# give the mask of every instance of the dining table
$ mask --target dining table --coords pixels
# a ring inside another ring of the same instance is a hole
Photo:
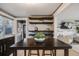
[[[59,40],[60,39],[51,38],[47,38],[42,42],[38,42],[33,39],[35,38],[29,38],[27,39],[25,40],[27,41],[21,41],[14,44],[10,46],[10,49],[14,50],[13,51],[13,56],[17,56],[17,50],[24,50],[24,56],[26,56],[26,50],[64,50],[64,56],[69,56],[69,49],[73,48],[72,47],[71,45]],[[56,52],[55,55],[56,57]]]

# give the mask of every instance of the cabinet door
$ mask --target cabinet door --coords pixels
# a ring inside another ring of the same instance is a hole
[[[12,49],[11,51],[10,47],[13,43],[14,45],[14,37],[9,38],[7,39],[6,48],[6,55],[10,55],[12,53]]]

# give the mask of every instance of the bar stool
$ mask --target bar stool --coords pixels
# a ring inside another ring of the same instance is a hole
[[[28,56],[34,55],[41,56],[39,54],[39,50],[28,50]],[[36,53],[32,53],[32,51],[36,51]]]

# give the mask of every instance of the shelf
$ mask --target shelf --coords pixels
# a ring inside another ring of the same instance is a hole
[[[32,20],[52,20],[53,18],[53,16],[30,16],[29,19]]]
[[[53,24],[53,22],[28,22],[31,24]]]
[[[54,18],[33,18],[29,17],[30,20],[44,20],[42,19],[48,20],[52,20]]]
[[[29,34],[29,36],[34,36],[36,34]]]
[[[44,34],[47,36],[53,36],[53,34]],[[34,36],[36,34],[29,34],[29,36]]]
[[[53,36],[53,33],[54,31],[43,30],[35,31],[31,31],[33,30],[29,31],[29,36],[33,36],[38,32],[42,32],[47,36]]]
[[[49,30],[40,30],[36,31],[32,30],[29,30],[29,32],[55,32],[51,30],[47,31]]]

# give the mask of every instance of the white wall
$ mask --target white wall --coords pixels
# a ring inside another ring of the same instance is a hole
[[[67,8],[70,4],[71,3],[65,3],[61,5],[59,9],[55,12],[53,16],[54,16],[54,38],[57,38],[57,29],[58,31],[57,26],[58,28],[57,24],[58,26],[58,21],[62,21],[58,19],[59,14],[61,14],[61,12]]]
[[[79,3],[75,3],[73,4],[74,3],[71,4],[66,8],[58,15],[59,19],[77,19],[78,21],[79,17]]]
[[[51,30],[53,30],[53,26],[48,24],[39,24],[33,25],[35,24],[31,24],[27,25],[29,26],[28,30],[35,30],[35,27],[38,27],[38,30],[48,30],[48,28]]]

